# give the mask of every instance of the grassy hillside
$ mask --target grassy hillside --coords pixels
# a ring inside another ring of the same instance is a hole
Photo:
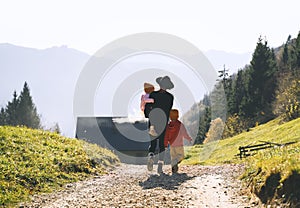
[[[265,124],[259,126],[241,134],[231,138],[214,142],[204,145],[197,145],[187,149],[186,158],[183,162],[185,164],[211,164],[234,163],[246,163],[246,171],[242,177],[252,189],[252,191],[258,195],[265,204],[276,198],[281,198],[287,201],[295,201],[299,202],[300,190],[300,118],[299,118],[289,122],[281,124],[279,119],[276,119]],[[238,148],[240,146],[260,144],[260,141],[264,141],[276,143],[283,143],[296,141],[297,143],[283,147],[274,148],[258,151],[255,155],[242,160],[235,155],[239,153]]]
[[[204,145],[196,145],[191,148],[187,148],[186,160],[182,163],[189,164],[211,164],[234,163],[240,163],[244,161],[235,156],[239,151],[238,150],[239,146],[252,145],[257,144],[261,144],[260,140],[261,141],[266,141],[276,143],[284,143],[292,141],[300,141],[300,118],[280,125],[280,119],[276,119],[264,124],[259,126],[252,129],[251,128],[249,132],[245,132],[234,137],[209,143]],[[299,142],[296,146],[300,145]]]
[[[58,188],[67,183],[83,179],[93,174],[100,174],[104,173],[106,167],[118,163],[118,158],[111,152],[80,140],[67,138],[61,136],[57,134],[44,131],[18,127],[14,127],[0,126],[0,205],[10,206],[20,201],[26,200],[30,194],[42,192],[48,192]]]

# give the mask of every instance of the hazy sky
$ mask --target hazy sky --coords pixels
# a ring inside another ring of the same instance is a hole
[[[96,1],[88,0],[83,1],[67,0],[49,0],[45,1],[31,0],[6,0],[0,0],[0,43],[10,43],[23,46],[43,49],[48,47],[64,45],[92,54],[104,45],[116,39],[130,34],[142,32],[163,32],[176,35],[194,44],[201,50],[217,49],[232,52],[250,52],[254,50],[259,35],[266,36],[270,46],[275,47],[281,45],[287,38],[290,33],[295,38],[300,28],[300,1],[296,0],[199,0],[178,1],[174,0],[118,0]]]

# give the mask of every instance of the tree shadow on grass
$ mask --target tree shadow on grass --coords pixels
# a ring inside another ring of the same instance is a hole
[[[194,178],[196,176],[189,176],[185,173],[179,173],[171,175],[166,174],[156,175],[150,175],[150,176],[147,180],[139,182],[139,185],[144,189],[151,189],[155,188],[160,187],[167,190],[175,190],[183,183]]]

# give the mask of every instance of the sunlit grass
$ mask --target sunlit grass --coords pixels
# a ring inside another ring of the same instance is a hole
[[[203,145],[196,145],[192,147],[185,147],[185,160],[181,163],[186,164],[202,164],[207,165],[229,163],[244,163],[246,160],[240,160],[238,156],[235,156],[239,153],[238,146],[244,146],[248,145],[261,144],[260,141],[264,141],[276,143],[280,143],[280,144],[293,141],[300,142],[300,119],[293,120],[287,123],[281,124],[279,119],[276,119],[270,122],[252,129],[251,128],[249,132],[245,132],[234,137],[226,139],[208,143]],[[265,150],[257,151],[261,154],[267,152],[274,151],[274,149],[269,149]],[[292,146],[295,148],[298,147],[300,144],[298,143]],[[249,160],[253,159],[258,157],[250,157]],[[283,156],[286,153],[282,153]]]
[[[11,206],[20,201],[28,199],[28,195],[43,192],[48,192],[58,188],[64,184],[82,179],[94,174],[100,174],[104,173],[106,167],[118,162],[118,158],[111,152],[105,149],[100,148],[96,145],[89,144],[81,140],[67,138],[50,132],[19,127],[0,126],[0,206]]]
[[[267,180],[273,178],[270,176],[278,174],[279,178],[278,184],[274,182],[276,190],[283,193],[287,193],[289,194],[284,194],[287,201],[292,200],[298,200],[294,198],[299,192],[299,187],[297,188],[299,181],[295,181],[300,173],[300,118],[282,124],[279,118],[254,128],[249,131],[228,139],[213,142],[203,145],[194,145],[196,146],[186,148],[185,159],[181,164],[189,164],[214,165],[228,163],[241,163],[245,164],[245,171],[241,178],[247,182],[248,186],[252,187],[252,191],[264,197],[276,197],[276,193],[264,192],[273,185],[268,185]],[[257,151],[254,155],[241,159],[237,156],[239,146],[244,146],[248,145],[261,144],[261,141],[265,141],[274,143],[283,144],[289,142],[297,142],[294,144],[271,148]],[[264,185],[265,189],[261,189]]]

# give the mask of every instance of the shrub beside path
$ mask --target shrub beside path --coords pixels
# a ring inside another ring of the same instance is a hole
[[[241,207],[258,207],[257,200],[250,200],[248,191],[237,178],[241,173],[244,168],[240,165],[202,166],[197,165],[191,166],[180,166],[179,174],[171,175],[169,164],[164,166],[164,175],[158,175],[154,172],[147,172],[146,166],[122,164],[113,170],[108,171],[108,174],[101,176],[97,176],[87,180],[66,185],[64,190],[55,193],[33,196],[31,203],[21,203],[18,207],[103,207],[200,207],[224,207],[228,208],[232,207],[236,208]]]

